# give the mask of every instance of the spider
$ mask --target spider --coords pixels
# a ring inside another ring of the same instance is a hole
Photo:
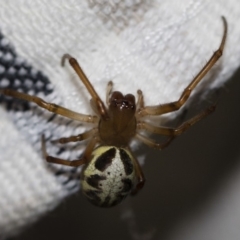
[[[218,50],[214,52],[212,56],[206,64],[186,88],[180,97],[177,101],[154,106],[145,106],[143,94],[141,90],[137,90],[137,102],[133,94],[124,95],[118,91],[112,92],[113,84],[110,80],[107,86],[106,97],[106,105],[102,101],[75,58],[68,54],[63,55],[61,63],[63,67],[67,59],[87,89],[91,96],[90,104],[96,115],[87,115],[72,111],[56,104],[45,102],[43,99],[9,89],[0,89],[0,93],[17,98],[32,102],[49,111],[73,120],[82,122],[96,124],[93,128],[77,135],[55,140],[52,142],[64,143],[88,140],[86,147],[80,159],[70,161],[48,155],[46,149],[45,138],[42,134],[42,152],[47,162],[76,167],[84,165],[81,176],[81,187],[84,194],[92,204],[102,207],[111,207],[121,202],[130,193],[135,194],[143,187],[145,180],[141,167],[131,151],[129,144],[132,139],[136,138],[145,144],[153,148],[162,149],[168,146],[173,139],[184,132],[191,126],[211,113],[215,110],[215,105],[209,107],[194,117],[186,121],[176,128],[162,127],[156,126],[144,121],[143,117],[161,115],[178,110],[185,104],[193,90],[221,56],[224,48],[227,34],[227,24],[226,19],[222,17],[224,29],[223,36]],[[141,135],[140,131],[145,130],[150,133],[159,134],[168,136],[166,141],[162,143],[155,142],[145,135]]]

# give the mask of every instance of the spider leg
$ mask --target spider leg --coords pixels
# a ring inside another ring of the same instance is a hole
[[[81,134],[79,134],[75,136],[71,136],[66,138],[62,138],[56,139],[51,141],[51,143],[59,143],[63,144],[71,142],[76,142],[85,140],[89,138],[95,134],[96,134],[97,130],[97,128],[94,128]]]
[[[155,134],[158,134],[170,136],[177,136],[181,134],[187,130],[190,127],[205,117],[210,114],[215,110],[216,106],[217,105],[212,105],[205,110],[198,114],[194,117],[186,121],[179,126],[180,127],[174,128],[162,127],[154,126],[146,122],[142,121],[137,123],[137,129],[143,129]]]
[[[144,175],[142,171],[142,169],[138,161],[135,157],[130,148],[129,147],[127,148],[128,150],[131,154],[133,158],[133,162],[135,169],[138,181],[138,182],[135,188],[132,192],[131,194],[134,195],[138,193],[138,191],[142,189],[144,185],[146,180],[145,179]]]
[[[64,165],[69,166],[77,167],[87,163],[90,159],[91,153],[95,146],[98,140],[97,141],[96,137],[93,137],[88,144],[85,151],[83,155],[80,159],[76,160],[67,160],[50,156],[48,154],[46,150],[45,137],[46,136],[42,135],[42,149],[43,155],[47,162]]]
[[[138,109],[142,109],[144,106],[144,101],[143,94],[141,90],[138,90],[137,93],[138,96],[136,106],[137,111]]]
[[[110,80],[107,85],[106,98],[106,104],[109,105],[109,98],[112,92],[113,84],[112,80],[111,82]]]
[[[33,102],[45,109],[56,114],[61,115],[70,119],[71,119],[84,122],[93,123],[97,123],[98,119],[98,117],[97,116],[87,115],[75,112],[58,105],[52,103],[46,102],[42,99],[38,97],[29,95],[24,93],[19,92],[9,89],[0,89],[0,93],[9,96],[28,101],[29,102]]]
[[[174,140],[175,136],[170,136],[166,141],[162,143],[158,143],[154,141],[149,138],[138,133],[134,136],[139,140],[142,141],[142,142],[150,147],[155,148],[161,150],[164,148],[165,148]]]
[[[178,110],[179,109],[183,106],[189,97],[192,91],[196,86],[203,78],[212,67],[222,55],[222,54],[226,40],[227,34],[227,22],[225,18],[226,17],[222,17],[224,27],[224,31],[222,39],[219,47],[217,51],[214,52],[212,56],[206,64],[202,69],[187,87],[186,87],[181,96],[177,101],[164,104],[155,106],[148,106],[138,110],[137,115],[138,117],[142,117],[148,115],[159,115],[167,113]]]
[[[108,119],[109,117],[105,106],[101,99],[97,93],[87,77],[81,68],[79,64],[75,58],[68,54],[64,54],[61,62],[62,66],[64,66],[65,60],[68,59],[70,64],[73,68],[86,87],[92,98],[95,104],[99,114],[104,119]]]

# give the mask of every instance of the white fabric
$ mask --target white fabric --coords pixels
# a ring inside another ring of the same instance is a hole
[[[77,58],[85,72],[102,98],[105,99],[106,85],[109,80],[114,81],[114,88],[125,93],[136,93],[137,89],[143,90],[146,105],[152,105],[177,100],[183,90],[219,46],[223,32],[223,27],[221,16],[225,16],[228,22],[229,30],[223,57],[214,68],[216,72],[210,73],[196,91],[204,90],[206,93],[209,89],[222,86],[240,65],[240,29],[238,25],[240,18],[240,0],[198,1],[162,1],[158,0],[152,1],[113,1],[79,1],[75,0],[59,1],[22,0],[17,3],[13,0],[2,0],[0,10],[0,30],[16,48],[17,53],[37,69],[43,71],[52,82],[55,88],[55,93],[60,96],[65,106],[82,113],[90,113],[89,102],[89,95],[83,87],[79,80],[72,78],[68,71],[60,66],[61,56],[65,53],[69,53]],[[17,230],[32,221],[57,204],[66,194],[65,190],[54,176],[48,171],[40,153],[34,151],[24,137],[19,135],[17,130],[11,122],[9,116],[1,109],[0,136],[0,236],[9,236]]]

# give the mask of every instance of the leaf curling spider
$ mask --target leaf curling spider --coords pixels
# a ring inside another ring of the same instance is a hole
[[[97,125],[90,130],[78,135],[58,139],[51,142],[65,143],[81,141],[89,139],[85,150],[79,159],[71,161],[55,157],[49,156],[46,150],[44,134],[42,137],[42,148],[43,154],[47,162],[76,167],[84,165],[81,176],[81,185],[84,195],[95,205],[102,207],[111,207],[121,202],[130,193],[135,194],[143,187],[145,180],[142,170],[137,160],[134,156],[129,147],[129,142],[135,137],[147,145],[154,148],[161,149],[167,147],[174,138],[184,132],[191,126],[215,110],[215,105],[211,106],[204,111],[175,128],[161,127],[155,126],[141,119],[147,116],[160,115],[175,111],[181,108],[185,103],[189,97],[192,91],[221,56],[224,48],[227,34],[227,24],[226,19],[222,17],[224,28],[223,36],[218,50],[214,52],[212,56],[203,68],[185,89],[180,97],[177,101],[154,106],[145,106],[142,91],[138,89],[137,94],[138,98],[135,104],[135,97],[131,94],[124,95],[120,92],[116,91],[112,92],[113,83],[110,81],[107,86],[106,100],[107,108],[86,76],[75,58],[66,53],[62,58],[62,67],[67,59],[87,89],[91,96],[90,104],[96,115],[87,115],[75,112],[55,104],[46,102],[43,99],[9,89],[0,89],[0,93],[17,98],[32,102],[49,111],[76,121],[91,123]],[[157,143],[146,136],[139,133],[139,130],[145,130],[151,133],[164,135],[168,137],[166,141],[162,143]]]

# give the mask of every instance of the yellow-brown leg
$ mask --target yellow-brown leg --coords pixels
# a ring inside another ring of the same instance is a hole
[[[215,51],[210,59],[202,69],[192,81],[186,88],[183,92],[181,96],[178,101],[173,102],[155,106],[150,106],[142,107],[144,108],[138,110],[137,114],[137,118],[142,117],[148,115],[159,115],[167,113],[178,110],[179,109],[183,106],[189,97],[192,91],[196,86],[203,78],[212,67],[222,55],[222,54],[226,40],[227,34],[227,23],[226,18],[222,17],[224,28],[224,33],[219,47],[217,51]]]
[[[45,138],[43,134],[42,136],[42,149],[43,155],[47,162],[52,163],[69,166],[76,167],[80,166],[87,163],[90,159],[91,154],[98,140],[96,137],[93,137],[89,142],[82,157],[80,159],[76,160],[67,160],[50,156],[48,154],[46,150]]]
[[[106,101],[107,107],[109,104],[109,99],[112,92],[113,84],[112,80],[111,82],[110,80],[107,85],[106,97]]]
[[[139,140],[142,141],[142,142],[150,147],[155,148],[161,150],[165,148],[174,140],[175,136],[170,136],[166,141],[162,143],[158,143],[149,138],[138,133],[137,133],[135,137]]]
[[[176,128],[162,127],[154,126],[146,122],[142,121],[137,123],[137,129],[142,130],[140,129],[146,130],[152,133],[157,134],[165,135],[170,136],[177,136],[181,134],[187,130],[190,127],[202,119],[210,114],[215,110],[216,106],[217,105],[212,105],[204,111],[203,111],[194,117],[183,123],[178,127]]]
[[[85,74],[78,63],[77,60],[70,55],[68,54],[64,54],[61,62],[63,67],[66,59],[68,59],[70,64],[73,68],[86,87],[92,97],[93,100],[95,104],[99,114],[104,119],[108,119],[109,117],[105,106],[101,99],[90,82]]]
[[[96,129],[98,128],[94,128],[81,134],[75,135],[77,136],[72,136],[65,138],[61,138],[53,140],[51,140],[51,143],[59,143],[63,144],[71,142],[76,142],[85,140],[91,137],[96,134],[98,130]]]
[[[137,93],[138,96],[136,106],[137,112],[140,108],[141,110],[144,106],[144,101],[143,94],[141,90],[138,90]]]
[[[134,188],[131,194],[134,195],[138,193],[138,191],[142,189],[144,185],[146,180],[145,179],[144,175],[142,171],[142,169],[138,161],[135,157],[130,148],[128,146],[128,150],[131,154],[133,158],[133,162],[135,169],[138,181],[137,186],[136,184],[135,190]]]
[[[97,116],[87,115],[75,112],[58,105],[51,103],[46,102],[42,99],[38,97],[29,95],[24,93],[19,92],[9,89],[0,89],[0,93],[4,94],[5,95],[20,99],[25,100],[29,102],[33,102],[45,109],[56,114],[61,115],[70,119],[76,120],[78,121],[92,123],[96,123],[98,122],[98,118]]]

